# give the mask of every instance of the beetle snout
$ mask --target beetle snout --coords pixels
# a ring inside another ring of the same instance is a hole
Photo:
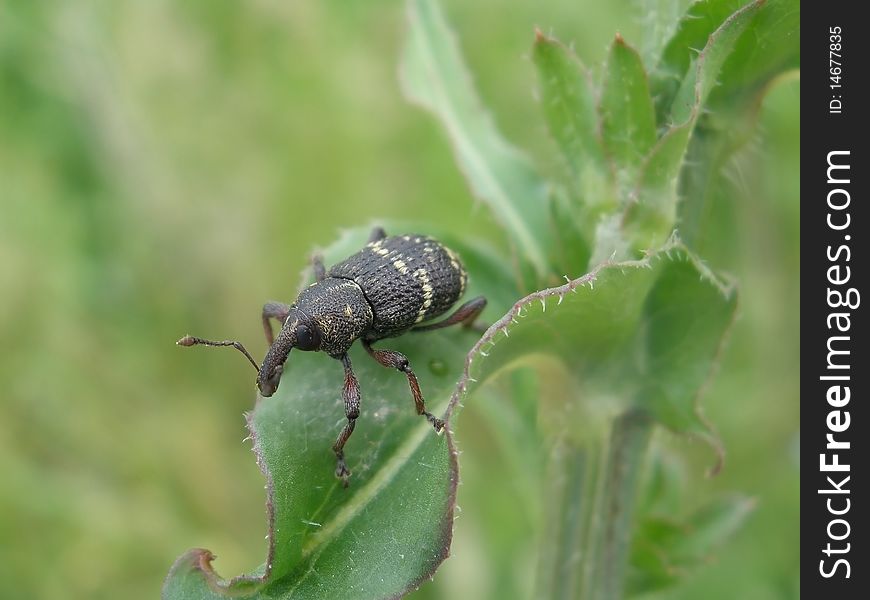
[[[257,384],[262,397],[269,397],[274,394],[278,387],[283,369],[282,365],[277,365],[273,371],[272,375],[266,378],[258,378]]]

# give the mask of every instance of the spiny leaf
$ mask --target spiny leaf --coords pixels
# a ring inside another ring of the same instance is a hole
[[[722,67],[737,42],[755,15],[758,9],[764,4],[764,0],[758,0],[731,14],[710,37],[704,49],[698,57],[695,68],[690,70],[677,92],[671,106],[670,117],[672,124],[679,125],[685,123],[697,117],[697,110],[704,104],[718,77]]]
[[[410,0],[409,5],[409,33],[400,70],[402,88],[407,97],[433,113],[445,128],[454,148],[457,160],[476,196],[490,208],[496,221],[502,224],[515,244],[519,260],[530,263],[540,281],[550,272],[550,259],[555,253],[552,245],[554,238],[548,218],[548,183],[540,177],[526,157],[503,138],[479,99],[464,64],[455,39],[436,2],[428,0]]]
[[[800,68],[800,4],[798,0],[767,0],[759,8],[757,14],[748,28],[749,33],[740,37],[722,68],[718,79],[719,85],[711,92],[708,105],[714,111],[726,110],[729,115],[739,112],[758,98],[759,94],[770,82],[784,73]]]
[[[591,167],[599,169],[606,166],[596,108],[597,100],[588,72],[573,52],[557,41],[537,31],[533,51],[533,59],[538,70],[543,111],[551,134],[559,146],[566,162],[579,182],[583,171]]]
[[[645,63],[649,65],[657,61],[664,47],[673,36],[680,24],[680,17],[685,13],[688,6],[692,4],[692,0],[637,0],[631,4],[635,8],[636,18],[640,23],[641,51]]]
[[[639,261],[606,261],[582,277],[568,280],[564,286],[540,290],[516,302],[507,314],[493,324],[467,356],[465,370],[451,401],[451,408],[457,405],[462,395],[505,365],[516,365],[531,352],[547,354],[564,363],[573,377],[570,393],[541,403],[542,420],[562,425],[553,435],[568,447],[581,449],[600,434],[602,422],[616,417],[601,490],[588,519],[575,510],[557,508],[571,523],[561,522],[555,527],[569,527],[574,537],[552,541],[565,550],[545,554],[553,569],[542,573],[542,584],[551,592],[567,595],[618,597],[623,587],[623,566],[627,559],[628,533],[639,470],[653,422],[704,437],[722,456],[718,441],[698,414],[697,397],[715,365],[718,350],[733,317],[735,294],[711,274],[675,237]],[[582,548],[585,556],[604,556],[604,561],[583,558],[584,568],[574,581],[564,570],[574,547]],[[572,479],[571,490],[585,489],[585,467]],[[590,422],[571,417],[581,414],[596,414]],[[667,304],[675,295],[686,299]],[[584,543],[578,545],[577,538],[582,533]]]
[[[739,10],[725,20],[718,29],[710,35],[706,45],[684,79],[672,102],[670,120],[673,125],[658,142],[646,161],[638,179],[636,194],[637,201],[627,206],[623,220],[625,229],[637,248],[650,248],[660,243],[674,227],[677,210],[677,186],[687,147],[702,107],[715,83],[723,64],[739,38],[745,32],[763,1],[759,0]]]
[[[602,215],[612,212],[618,206],[612,173],[604,152],[597,110],[597,98],[587,71],[570,49],[537,31],[533,52],[533,59],[538,71],[543,112],[551,135],[558,145],[571,178],[570,197],[558,194],[554,203],[554,221],[563,242],[560,246],[575,249],[559,264],[565,268],[585,267],[594,243],[596,228]]]
[[[689,253],[681,250],[674,253],[676,260],[665,262],[644,306],[646,359],[642,371],[646,385],[639,395],[639,401],[651,410],[662,423],[674,430],[707,435],[708,428],[696,411],[688,413],[686,401],[694,402],[716,363],[723,336],[730,327],[736,308],[736,293],[720,281]]]
[[[650,412],[658,422],[678,431],[701,435],[718,449],[718,442],[697,411],[697,396],[716,363],[718,351],[736,308],[736,293],[721,282],[675,238],[638,261],[607,261],[590,272],[563,285],[538,291],[520,300],[484,334],[466,358],[466,368],[450,407],[477,380],[483,380],[503,365],[510,364],[531,350],[553,355],[564,362],[577,379],[578,391],[572,396],[593,403],[599,400],[609,415],[633,406]]]
[[[778,83],[799,77],[800,53],[800,4],[795,0],[768,0],[750,26],[747,33],[738,40],[719,77],[721,84],[712,91],[707,106],[709,113],[699,124],[688,150],[687,160],[696,167],[685,171],[680,184],[680,192],[685,200],[679,204],[680,229],[689,244],[696,248],[696,240],[702,239],[705,219],[710,210],[711,190],[728,158],[751,138],[756,130],[757,117],[765,97]]]
[[[657,122],[663,126],[666,122],[674,97],[686,76],[693,61],[708,42],[708,37],[723,23],[726,18],[744,5],[744,0],[700,0],[693,3],[679,22],[672,36],[665,45],[658,63],[650,75],[650,85],[656,108]]]
[[[644,158],[656,140],[656,127],[652,102],[645,70],[639,54],[618,34],[612,43],[605,70],[600,108],[604,145],[616,168],[619,181],[632,181]]]
[[[642,249],[653,247],[671,232],[675,227],[677,208],[679,175],[684,163],[684,159],[694,122],[669,129],[659,140],[647,158],[639,177],[635,195],[635,201],[627,205],[623,216],[622,227],[625,234],[633,241],[635,248]]]

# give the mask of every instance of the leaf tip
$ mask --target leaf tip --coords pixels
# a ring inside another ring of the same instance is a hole
[[[190,574],[198,572],[205,580],[209,586],[214,586],[218,577],[213,569],[211,564],[217,557],[209,550],[202,548],[193,548],[186,552],[177,559],[172,566],[164,582],[162,598],[166,598],[171,596],[171,590],[175,582],[183,579]]]

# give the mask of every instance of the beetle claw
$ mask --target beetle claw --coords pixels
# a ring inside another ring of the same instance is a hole
[[[430,413],[425,413],[428,420],[432,425],[436,433],[440,435],[443,431],[445,426],[445,421],[441,419],[435,417]]]
[[[339,457],[337,463],[335,473],[336,477],[340,479],[344,488],[347,488],[349,485],[349,479],[351,472],[346,465],[343,457]]]

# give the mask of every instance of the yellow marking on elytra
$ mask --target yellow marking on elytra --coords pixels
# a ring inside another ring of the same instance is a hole
[[[460,273],[462,272],[462,268],[459,261],[458,257],[453,250],[444,246],[443,247],[447,254],[450,260],[451,265],[455,271]]]
[[[345,314],[348,318],[352,318],[353,314],[353,312],[349,304],[346,304],[344,312]]]
[[[423,301],[419,309],[415,322],[419,323],[425,318],[427,310],[431,307],[434,289],[431,285],[431,281],[428,275],[428,271],[423,268],[419,268],[413,272],[413,277],[421,282],[421,289],[423,293]]]
[[[372,252],[380,256],[385,256],[390,253],[390,250],[382,247],[383,240],[378,240],[374,242],[371,242],[366,246],[370,247]]]
[[[393,266],[399,271],[403,274],[408,274],[409,270],[404,261],[398,259],[393,261]]]

